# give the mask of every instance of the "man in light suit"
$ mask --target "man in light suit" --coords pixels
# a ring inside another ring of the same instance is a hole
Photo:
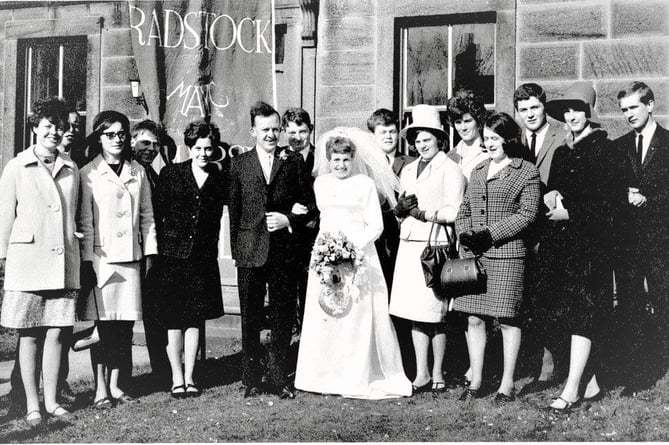
[[[519,86],[514,93],[513,99],[515,108],[523,128],[521,139],[527,150],[523,157],[535,164],[540,173],[541,193],[545,193],[553,157],[556,150],[564,141],[567,132],[559,126],[548,122],[545,109],[546,95],[542,87],[534,83],[527,83]],[[553,352],[561,346],[559,342],[551,344],[550,340],[556,338],[556,333],[552,331],[550,326],[542,326],[535,318],[529,322],[527,339],[533,339],[526,346],[533,362],[530,366],[539,369],[538,359],[542,355],[540,370],[532,382],[521,389],[519,395],[540,391],[553,385],[558,378],[559,371],[556,367]],[[525,300],[526,310],[530,311],[530,317],[537,315],[537,311],[542,311],[541,296],[536,295],[534,287],[539,273],[537,257],[540,253],[538,239],[542,224],[544,212],[541,212],[532,230],[528,244],[533,246],[527,260],[526,282],[527,295]],[[559,364],[564,368],[568,363],[567,357],[562,357]]]
[[[295,310],[299,256],[294,248],[295,236],[293,230],[304,223],[306,215],[296,215],[290,211],[296,202],[312,209],[314,201],[313,192],[305,180],[305,163],[295,154],[278,151],[277,146],[280,129],[280,116],[276,110],[264,102],[258,102],[251,109],[251,133],[256,141],[255,148],[233,158],[230,171],[230,191],[229,202],[231,249],[238,273],[238,284],[242,319],[243,381],[246,397],[260,395],[262,377],[260,333],[265,293],[269,294],[271,338],[269,346],[269,372],[268,391],[287,399],[295,398],[293,386],[288,381],[286,358],[291,336]]]
[[[618,93],[617,98],[622,113],[632,130],[614,142],[624,160],[625,173],[623,178],[628,184],[628,204],[623,214],[619,216],[618,230],[620,251],[618,258],[619,262],[615,269],[618,299],[617,311],[624,319],[621,338],[624,342],[624,362],[629,368],[629,381],[621,395],[634,395],[638,390],[648,388],[655,379],[665,374],[667,360],[667,338],[665,325],[669,311],[669,195],[669,131],[657,124],[653,117],[655,103],[653,91],[644,82],[632,82]],[[645,291],[644,280],[649,292]]]

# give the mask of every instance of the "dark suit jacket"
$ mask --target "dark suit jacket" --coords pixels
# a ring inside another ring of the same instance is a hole
[[[307,215],[296,215],[291,213],[293,204],[298,202],[310,208],[315,206],[313,192],[307,183],[304,161],[294,154],[279,156],[280,150],[276,150],[269,184],[267,184],[255,149],[234,157],[230,169],[230,192],[229,197],[230,229],[232,256],[238,267],[260,267],[266,263],[270,255],[270,246],[273,253],[279,252],[287,266],[295,267],[299,259],[299,255],[294,248],[295,235],[286,228],[270,234],[266,226],[266,212],[278,212],[287,216],[293,231],[305,222]]]
[[[625,237],[622,242],[633,243],[634,250],[667,257],[667,247],[669,243],[669,131],[658,125],[652,138],[642,166],[638,168],[635,161],[636,153],[634,130],[617,139],[615,143],[624,161],[624,181],[626,186],[638,188],[647,200],[646,206],[638,208],[628,204],[625,208],[625,212],[622,216],[622,225],[617,225]]]
[[[554,154],[557,148],[564,143],[567,132],[558,125],[549,122],[547,133],[536,157],[531,153],[527,158],[532,161],[538,169],[540,173],[541,181],[544,186],[548,183],[551,165]],[[526,133],[524,129],[522,132],[522,143],[529,149],[529,143],[526,139]]]
[[[217,258],[220,225],[227,187],[225,175],[214,165],[210,165],[209,176],[200,190],[192,173],[192,160],[166,166],[161,171],[153,198],[159,253],[163,255],[181,258],[189,258],[194,251],[198,257]]]
[[[399,177],[404,167],[416,159],[412,156],[406,155],[397,155],[394,160],[392,167],[393,171],[397,177]]]

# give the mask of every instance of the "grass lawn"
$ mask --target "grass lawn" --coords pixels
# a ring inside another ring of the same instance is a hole
[[[555,416],[541,410],[558,388],[526,397],[504,408],[494,407],[491,395],[467,405],[457,401],[461,388],[438,396],[423,394],[410,398],[375,401],[356,400],[298,392],[296,400],[280,400],[273,395],[244,400],[240,382],[240,342],[235,339],[208,342],[209,358],[202,366],[200,380],[210,385],[199,399],[173,400],[163,388],[156,386],[145,369],[135,370],[132,391],[140,400],[105,411],[91,409],[92,387],[90,382],[77,383],[73,389],[79,396],[73,407],[78,417],[70,423],[52,420],[33,430],[7,410],[7,396],[0,400],[0,442],[233,442],[256,441],[277,442],[298,441],[669,441],[669,375],[665,375],[657,384],[634,399],[619,397],[620,388],[615,388],[604,400],[582,408],[568,416]],[[530,380],[525,378],[517,383],[518,389]]]

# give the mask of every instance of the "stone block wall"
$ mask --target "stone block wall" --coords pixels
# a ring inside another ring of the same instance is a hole
[[[603,125],[613,139],[628,131],[619,111],[616,96],[618,91],[631,80],[643,80],[654,90],[656,97],[655,115],[661,124],[669,122],[669,8],[669,2],[662,0],[588,0],[574,1],[542,0],[519,0],[517,14],[516,74],[517,84],[531,81],[541,84],[547,91],[549,100],[558,96],[575,80],[591,80],[598,93],[597,109]]]

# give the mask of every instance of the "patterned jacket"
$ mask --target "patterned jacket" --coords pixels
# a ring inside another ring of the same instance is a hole
[[[510,164],[494,175],[491,179],[487,179],[490,160],[481,163],[474,169],[456,220],[456,232],[459,234],[470,230],[479,231],[486,229],[490,231],[494,244],[484,255],[490,258],[517,258],[525,256],[527,249],[525,237],[526,228],[537,218],[540,196],[540,180],[539,171],[530,162],[514,157]]]

